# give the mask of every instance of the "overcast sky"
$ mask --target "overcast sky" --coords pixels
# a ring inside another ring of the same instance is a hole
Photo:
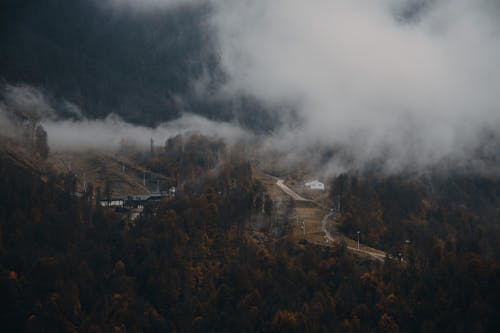
[[[210,21],[221,65],[228,79],[216,94],[226,98],[239,94],[256,97],[270,110],[279,110],[285,120],[282,128],[276,130],[267,142],[269,148],[290,152],[311,151],[316,147],[341,146],[352,154],[354,160],[361,164],[374,159],[385,159],[388,169],[411,165],[428,166],[445,159],[467,160],[474,151],[484,148],[485,132],[497,133],[500,126],[500,4],[496,0],[253,0],[104,0],[108,8],[146,13],[158,10],[174,10],[181,5],[211,4]],[[286,109],[298,115],[300,122],[288,123]],[[496,150],[498,143],[487,149]]]
[[[283,149],[310,148],[318,143],[344,145],[362,161],[385,155],[390,163],[419,163],[425,165],[447,157],[464,158],[480,144],[481,134],[488,130],[495,131],[500,124],[500,18],[500,5],[494,0],[276,0],[208,0],[189,3],[212,3],[212,20],[222,67],[229,79],[219,94],[230,96],[241,93],[255,96],[271,109],[283,105],[291,106],[299,115],[301,123],[292,130],[286,126],[270,142],[281,145]],[[166,0],[111,0],[115,5],[142,10],[174,7],[182,1]]]
[[[205,3],[210,0],[204,1],[206,0],[99,0],[100,3],[110,7],[114,9],[123,10],[129,10],[143,12],[149,12],[157,10],[170,9],[174,9],[179,6],[186,5],[196,5],[201,3]]]
[[[482,131],[486,128],[493,130],[500,125],[500,65],[500,37],[499,12],[494,1],[430,1],[418,11],[409,9],[424,1],[362,0],[340,1],[318,0],[307,1],[295,0],[216,1],[213,23],[218,33],[222,63],[230,78],[225,90],[228,94],[240,91],[253,94],[270,105],[291,102],[302,117],[302,125],[291,133],[288,128],[285,142],[292,146],[313,144],[318,141],[328,143],[340,143],[351,147],[360,158],[371,158],[383,152],[395,159],[412,160],[419,159],[421,163],[431,162],[448,155],[459,156],[474,148]]]

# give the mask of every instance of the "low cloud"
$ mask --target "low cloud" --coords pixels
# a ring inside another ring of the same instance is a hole
[[[208,90],[211,78],[192,82],[197,95],[231,100],[241,96],[249,96],[280,119],[282,125],[266,136],[252,139],[249,145],[257,145],[261,154],[279,152],[285,164],[306,162],[330,174],[353,168],[359,169],[378,165],[386,171],[421,170],[439,165],[475,168],[485,160],[498,167],[499,156],[500,100],[497,95],[500,84],[500,21],[500,6],[496,0],[354,0],[350,1],[310,0],[209,0],[203,1],[147,0],[106,0],[105,4],[113,9],[144,13],[174,9],[184,5],[209,4],[210,29],[218,54],[218,63],[224,80]],[[59,121],[50,116],[43,122],[49,133],[49,143],[57,149],[96,146],[116,147],[123,137],[147,144],[152,136],[157,142],[186,129],[230,138],[250,136],[236,125],[229,123],[218,123],[188,114],[175,121],[152,129],[130,125],[113,116],[101,121],[83,119]],[[38,100],[43,106],[47,101],[25,87],[25,96],[31,96],[20,105]],[[4,109],[12,108],[16,99],[4,98]],[[76,106],[67,112],[80,113]],[[49,102],[45,112],[51,114]]]
[[[27,121],[41,124],[48,133],[48,143],[52,151],[82,151],[95,149],[116,150],[124,144],[140,147],[148,147],[152,138],[157,145],[162,145],[169,138],[179,134],[194,133],[224,139],[228,144],[233,144],[245,139],[251,135],[235,124],[211,121],[205,118],[193,114],[185,113],[179,118],[173,121],[161,124],[153,128],[131,124],[126,122],[116,115],[111,114],[104,119],[86,119],[78,106],[65,100],[61,101],[47,97],[40,89],[26,85],[7,85],[2,86],[0,98],[0,128],[2,135],[12,137],[21,136]]]
[[[49,134],[49,146],[56,151],[80,151],[92,149],[116,150],[124,143],[144,148],[149,146],[151,138],[158,145],[163,145],[168,138],[185,133],[195,133],[223,139],[230,143],[243,139],[247,134],[235,124],[214,122],[202,117],[190,114],[184,114],[181,118],[158,126],[154,128],[138,126],[125,122],[113,114],[102,120],[85,120],[75,121],[71,120],[49,121],[41,122]]]
[[[500,101],[497,96],[500,85],[500,67],[496,64],[500,56],[500,27],[497,20],[498,8],[490,1],[403,1],[381,0],[372,1],[278,0],[272,1],[257,0],[253,1],[216,1],[212,25],[216,26],[222,67],[229,78],[222,93],[229,95],[243,93],[255,96],[271,108],[282,104],[292,105],[301,120],[293,129],[286,126],[276,132],[272,141],[290,152],[317,150],[321,147],[342,147],[351,156],[350,161],[357,166],[376,161],[384,164],[388,170],[428,167],[447,159],[466,160],[483,144],[481,133],[495,131],[500,125]]]
[[[49,98],[41,90],[31,86],[22,84],[16,85],[11,85],[5,84],[0,89],[0,94],[4,108],[4,112],[8,112],[21,118],[32,118],[39,119],[56,118],[56,111],[52,106]]]

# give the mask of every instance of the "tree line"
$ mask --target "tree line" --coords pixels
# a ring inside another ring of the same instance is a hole
[[[391,239],[387,248],[399,246],[399,239],[411,238],[412,243],[405,254],[406,264],[394,259],[379,263],[349,253],[343,246],[325,247],[285,238],[276,239],[269,233],[255,233],[247,225],[248,215],[260,210],[264,189],[256,184],[248,162],[234,158],[222,160],[215,173],[209,160],[190,159],[203,181],[195,186],[196,190],[145,207],[142,216],[132,225],[123,215],[95,204],[91,196],[78,198],[71,191],[71,179],[62,175],[43,175],[27,166],[21,167],[5,155],[0,157],[0,320],[3,331],[176,332],[438,332],[490,332],[499,327],[499,263],[495,253],[482,252],[482,245],[473,246],[474,240],[482,240],[476,228],[486,228],[481,218],[474,220],[475,214],[459,215],[466,197],[487,210],[498,198],[498,184],[483,180],[445,182],[429,204],[423,199],[426,189],[401,179],[381,180],[370,190],[371,182],[347,176],[343,197],[346,233],[350,224],[368,234],[373,226],[365,226],[356,213],[361,210],[373,218],[380,214],[378,223],[384,226],[383,233],[366,240],[375,245]],[[393,194],[388,199],[391,204],[381,199],[389,188]],[[483,218],[499,213],[494,209]],[[434,220],[421,222],[422,215]],[[467,193],[456,192],[457,186]]]

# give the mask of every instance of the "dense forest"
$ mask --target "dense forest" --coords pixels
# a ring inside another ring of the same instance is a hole
[[[431,0],[385,1],[367,3],[318,1],[312,5],[283,1],[189,1],[169,7],[169,1],[61,0],[0,0],[0,332],[493,332],[500,331],[500,198],[498,104],[495,94],[499,30],[495,15],[500,9],[492,0],[457,5]],[[306,176],[324,180],[327,191],[312,193],[302,185]],[[201,115],[203,120],[195,128],[174,120],[188,114]],[[119,138],[113,129],[93,125],[106,118],[124,129]],[[306,221],[300,221],[299,209],[318,225],[306,236]],[[292,200],[279,178],[306,197]],[[107,147],[111,137],[122,142],[116,152]],[[359,243],[379,252],[379,256],[359,248]],[[229,24],[217,27],[215,19]],[[328,229],[339,238],[328,237]]]
[[[345,234],[352,235],[359,230],[363,235],[364,241],[379,248],[384,248],[393,254],[408,246],[408,240],[415,248],[439,251],[439,256],[450,254],[463,256],[470,251],[481,257],[500,260],[500,224],[500,181],[492,177],[466,174],[423,176],[412,176],[406,175],[382,177],[353,174],[345,174],[336,178],[333,183],[331,195],[332,199],[342,197],[344,213],[340,221],[341,228]],[[426,257],[431,257],[430,253],[426,253]]]
[[[167,142],[165,149],[148,160],[159,171],[179,176],[175,168],[183,167],[182,177],[196,172],[196,182],[188,182],[178,196],[146,206],[140,218],[132,223],[122,214],[96,205],[93,196],[75,196],[72,176],[42,172],[6,153],[2,153],[0,163],[0,318],[4,331],[175,332],[331,332],[491,332],[500,326],[500,269],[497,238],[499,183],[479,178],[454,178],[441,182],[430,198],[425,184],[398,178],[361,178],[345,174],[333,182],[343,182],[343,227],[347,233],[359,228],[367,242],[394,251],[403,251],[404,260],[387,259],[383,264],[353,255],[342,245],[325,247],[285,237],[277,238],[266,232],[255,231],[248,217],[258,212],[263,189],[253,175],[251,166],[242,159],[230,155],[220,142],[208,140],[197,150],[201,137],[174,138]],[[398,249],[406,238],[412,241],[406,248]]]

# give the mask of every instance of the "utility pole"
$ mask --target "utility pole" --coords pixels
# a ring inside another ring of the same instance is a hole
[[[357,248],[359,252],[360,244],[360,231],[357,231]]]
[[[407,238],[404,242],[403,253],[404,257],[408,260],[411,258],[409,258],[410,256],[409,247],[411,243],[412,242],[408,239]]]
[[[143,185],[146,186],[146,173],[144,170],[143,175]]]

